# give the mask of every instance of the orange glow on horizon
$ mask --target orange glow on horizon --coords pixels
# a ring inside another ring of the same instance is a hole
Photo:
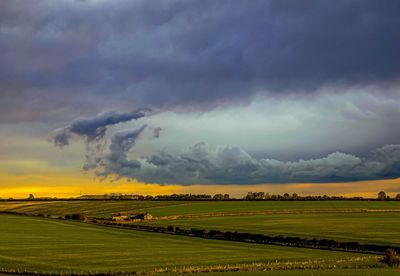
[[[38,197],[73,197],[86,194],[100,194],[113,193],[155,195],[178,193],[210,194],[223,193],[227,193],[234,197],[241,197],[250,191],[259,191],[268,192],[271,194],[296,193],[300,195],[325,195],[375,197],[379,191],[384,190],[388,195],[393,196],[400,192],[400,179],[395,179],[341,183],[317,183],[268,184],[248,185],[193,185],[187,186],[173,185],[148,184],[122,179],[117,181],[105,180],[101,181],[88,174],[86,175],[79,173],[54,173],[31,175],[15,175],[0,172],[0,198],[25,198],[31,193]]]

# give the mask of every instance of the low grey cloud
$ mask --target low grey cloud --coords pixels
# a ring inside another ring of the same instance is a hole
[[[337,87],[340,92],[352,86],[379,85],[379,93],[386,94],[393,86],[398,87],[400,69],[399,56],[400,37],[398,33],[400,1],[389,0],[382,4],[380,0],[296,1],[275,0],[233,1],[144,1],[88,1],[2,0],[0,6],[0,120],[6,122],[37,120],[63,120],[72,114],[83,115],[117,106],[125,110],[141,106],[154,106],[162,109],[207,110],[221,105],[246,104],[256,95],[280,98],[290,95],[303,96],[315,93],[325,86]]]
[[[127,160],[127,154],[134,146],[139,135],[145,127],[116,135],[112,138],[109,153],[103,156],[94,170],[97,176],[133,179],[147,183],[176,184],[186,185],[197,184],[244,184],[311,182],[315,183],[332,182],[345,182],[363,180],[371,180],[400,177],[400,145],[388,145],[374,150],[364,157],[338,152],[331,153],[324,157],[315,159],[292,161],[281,161],[274,159],[262,158],[256,159],[242,149],[235,147],[225,146],[212,149],[205,143],[199,143],[180,154],[174,155],[163,152],[139,159]]]

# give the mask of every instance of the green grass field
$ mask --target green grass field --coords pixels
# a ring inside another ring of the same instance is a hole
[[[388,201],[384,202],[372,201],[234,201],[224,202],[218,201],[220,202],[183,202],[180,204],[167,205],[149,209],[153,215],[158,216],[191,215],[196,215],[214,213],[232,213],[265,211],[280,210],[280,211],[287,210],[344,210],[348,209],[363,210],[373,210],[400,209],[400,201]]]
[[[310,269],[304,270],[272,271],[268,275],[345,275],[396,275],[400,270],[379,268],[373,269],[341,270],[340,267],[362,267],[377,263],[376,257],[352,253],[338,252],[315,249],[308,249],[203,239],[99,226],[62,220],[36,217],[0,214],[0,269],[53,272],[134,271],[153,271],[157,269],[168,272],[177,267],[178,271],[200,271],[221,266],[235,267],[260,270],[260,264],[270,266],[283,264],[292,269],[295,265],[311,264],[325,269],[314,270]],[[233,201],[226,202],[142,201],[4,201],[0,203],[0,211],[11,211],[34,215],[43,214],[55,217],[73,213],[84,213],[90,217],[110,217],[115,212],[139,212],[148,211],[154,216],[162,219],[144,223],[167,226],[172,225],[188,228],[196,228],[304,237],[311,238],[325,238],[343,241],[358,241],[362,243],[383,244],[400,246],[399,232],[400,226],[400,202],[356,201]],[[268,272],[242,271],[233,273],[225,272],[218,275],[261,275]],[[336,269],[326,269],[336,265]],[[206,275],[216,275],[212,272]]]
[[[160,207],[168,205],[172,205],[181,204],[182,202],[164,201],[21,201],[0,201],[0,211],[9,211],[32,214],[48,214],[56,216],[60,216],[73,213],[85,213],[90,216],[95,217],[110,217],[115,212],[140,210],[150,208]]]
[[[263,275],[286,276],[345,276],[343,275],[350,276],[392,276],[400,274],[400,269],[393,269],[381,268],[379,269],[345,269],[323,270],[285,270],[269,272],[262,271],[256,272],[227,272],[222,274],[220,273],[202,273],[196,275],[198,276],[259,276]]]
[[[0,211],[12,211],[33,214],[41,214],[62,215],[79,212],[82,212],[95,217],[110,217],[112,213],[123,211],[149,211],[155,216],[197,215],[215,213],[226,214],[246,212],[257,212],[279,210],[277,211],[292,210],[348,210],[352,209],[357,210],[400,210],[400,201],[385,201],[381,202],[377,201],[230,201],[226,202],[216,201],[114,201],[22,201],[0,201]]]
[[[320,250],[261,245],[203,239],[104,227],[61,220],[1,214],[0,219],[0,269],[16,269],[34,271],[56,272],[67,271],[148,271],[157,268],[166,268],[190,266],[232,265],[257,263],[291,261],[306,261],[310,260],[329,264],[341,259],[348,261],[354,258],[370,256],[360,254]],[[370,259],[366,262],[376,262],[376,259]]]
[[[313,238],[325,238],[340,241],[357,241],[361,243],[392,245],[400,246],[400,239],[399,235],[400,225],[400,212],[386,213],[338,213],[316,214],[282,214],[260,215],[220,216],[216,216],[193,218],[180,218],[173,220],[163,220],[148,222],[145,224],[166,226],[173,225],[188,229],[193,228],[197,228],[210,230],[235,231],[239,232],[260,233],[270,235],[280,235]]]

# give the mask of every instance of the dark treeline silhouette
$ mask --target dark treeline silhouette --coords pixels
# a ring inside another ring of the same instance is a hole
[[[66,219],[77,220],[81,221],[85,221],[87,218],[87,216],[85,214],[81,213],[75,213],[73,214],[66,214],[64,217]],[[61,219],[63,217],[58,217]]]
[[[182,194],[160,195],[153,196],[151,195],[127,194],[115,193],[100,195],[84,195],[77,197],[66,198],[46,197],[36,197],[31,193],[26,199],[15,199],[11,198],[5,199],[0,199],[0,201],[65,201],[88,200],[135,200],[144,201],[148,200],[153,201],[166,201],[170,200],[179,201],[313,201],[344,200],[349,200],[360,201],[364,200],[387,201],[400,201],[400,193],[390,198],[384,191],[380,191],[375,198],[364,198],[360,196],[349,197],[341,196],[315,195],[311,195],[301,196],[296,193],[288,194],[290,193],[278,194],[271,194],[263,192],[248,192],[243,198],[233,198],[227,193],[223,194],[221,193],[213,195],[201,194]]]
[[[285,193],[282,195],[278,194],[274,194],[270,195],[269,193],[259,192],[250,192],[242,199],[250,201],[255,200],[255,201],[259,200],[270,201],[308,201],[308,200],[312,201],[335,200],[353,200],[357,201],[362,200],[380,200],[378,201],[400,200],[400,194],[397,194],[395,197],[391,198],[383,191],[378,193],[377,198],[364,198],[360,196],[349,197],[341,196],[316,195],[316,196],[309,195],[305,196],[301,196],[296,193],[291,194]]]
[[[66,198],[46,197],[35,197],[31,193],[28,198],[20,199],[9,198],[5,199],[0,198],[0,201],[70,201],[93,200],[102,200],[100,201],[109,200],[137,200],[141,201],[152,200],[161,200],[159,201],[176,200],[192,201],[203,200],[219,200],[220,197],[214,198],[210,195],[204,194],[182,194],[160,195],[153,196],[151,195],[140,195],[136,194],[132,195],[130,194],[110,193],[112,194],[96,195],[84,195],[77,197]],[[223,195],[221,200],[225,200],[229,199],[229,194]]]
[[[149,199],[158,200],[212,200],[212,196],[211,195],[203,194],[174,194],[170,195],[161,195],[155,196]]]
[[[76,199],[85,200],[95,199],[106,200],[211,200],[213,196],[205,194],[180,194],[162,195],[158,195],[154,196],[150,195],[146,195],[132,194],[134,195],[115,193],[100,195],[87,195],[81,196]]]
[[[279,235],[277,236],[270,236],[262,234],[246,233],[235,232],[214,230],[198,229],[195,228],[187,229],[171,225],[167,227],[162,226],[116,223],[100,219],[91,221],[96,224],[101,224],[109,226],[129,228],[138,230],[163,233],[213,239],[233,241],[266,244],[299,247],[322,249],[348,251],[366,253],[371,253],[384,254],[390,249],[395,253],[400,251],[400,247],[396,247],[384,245],[362,244],[353,241],[349,242],[343,242],[327,239],[310,239],[298,237],[292,237]]]

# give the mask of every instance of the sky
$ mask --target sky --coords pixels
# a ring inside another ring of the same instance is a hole
[[[400,2],[395,0],[336,0],[263,1],[227,0],[216,1],[170,0],[80,0],[1,0],[0,9],[0,197],[25,197],[29,194],[64,197],[82,194],[100,194],[113,192],[151,194],[226,192],[239,197],[250,191],[285,193],[375,196],[382,189],[393,195],[400,192],[400,38],[398,31],[400,24]]]

